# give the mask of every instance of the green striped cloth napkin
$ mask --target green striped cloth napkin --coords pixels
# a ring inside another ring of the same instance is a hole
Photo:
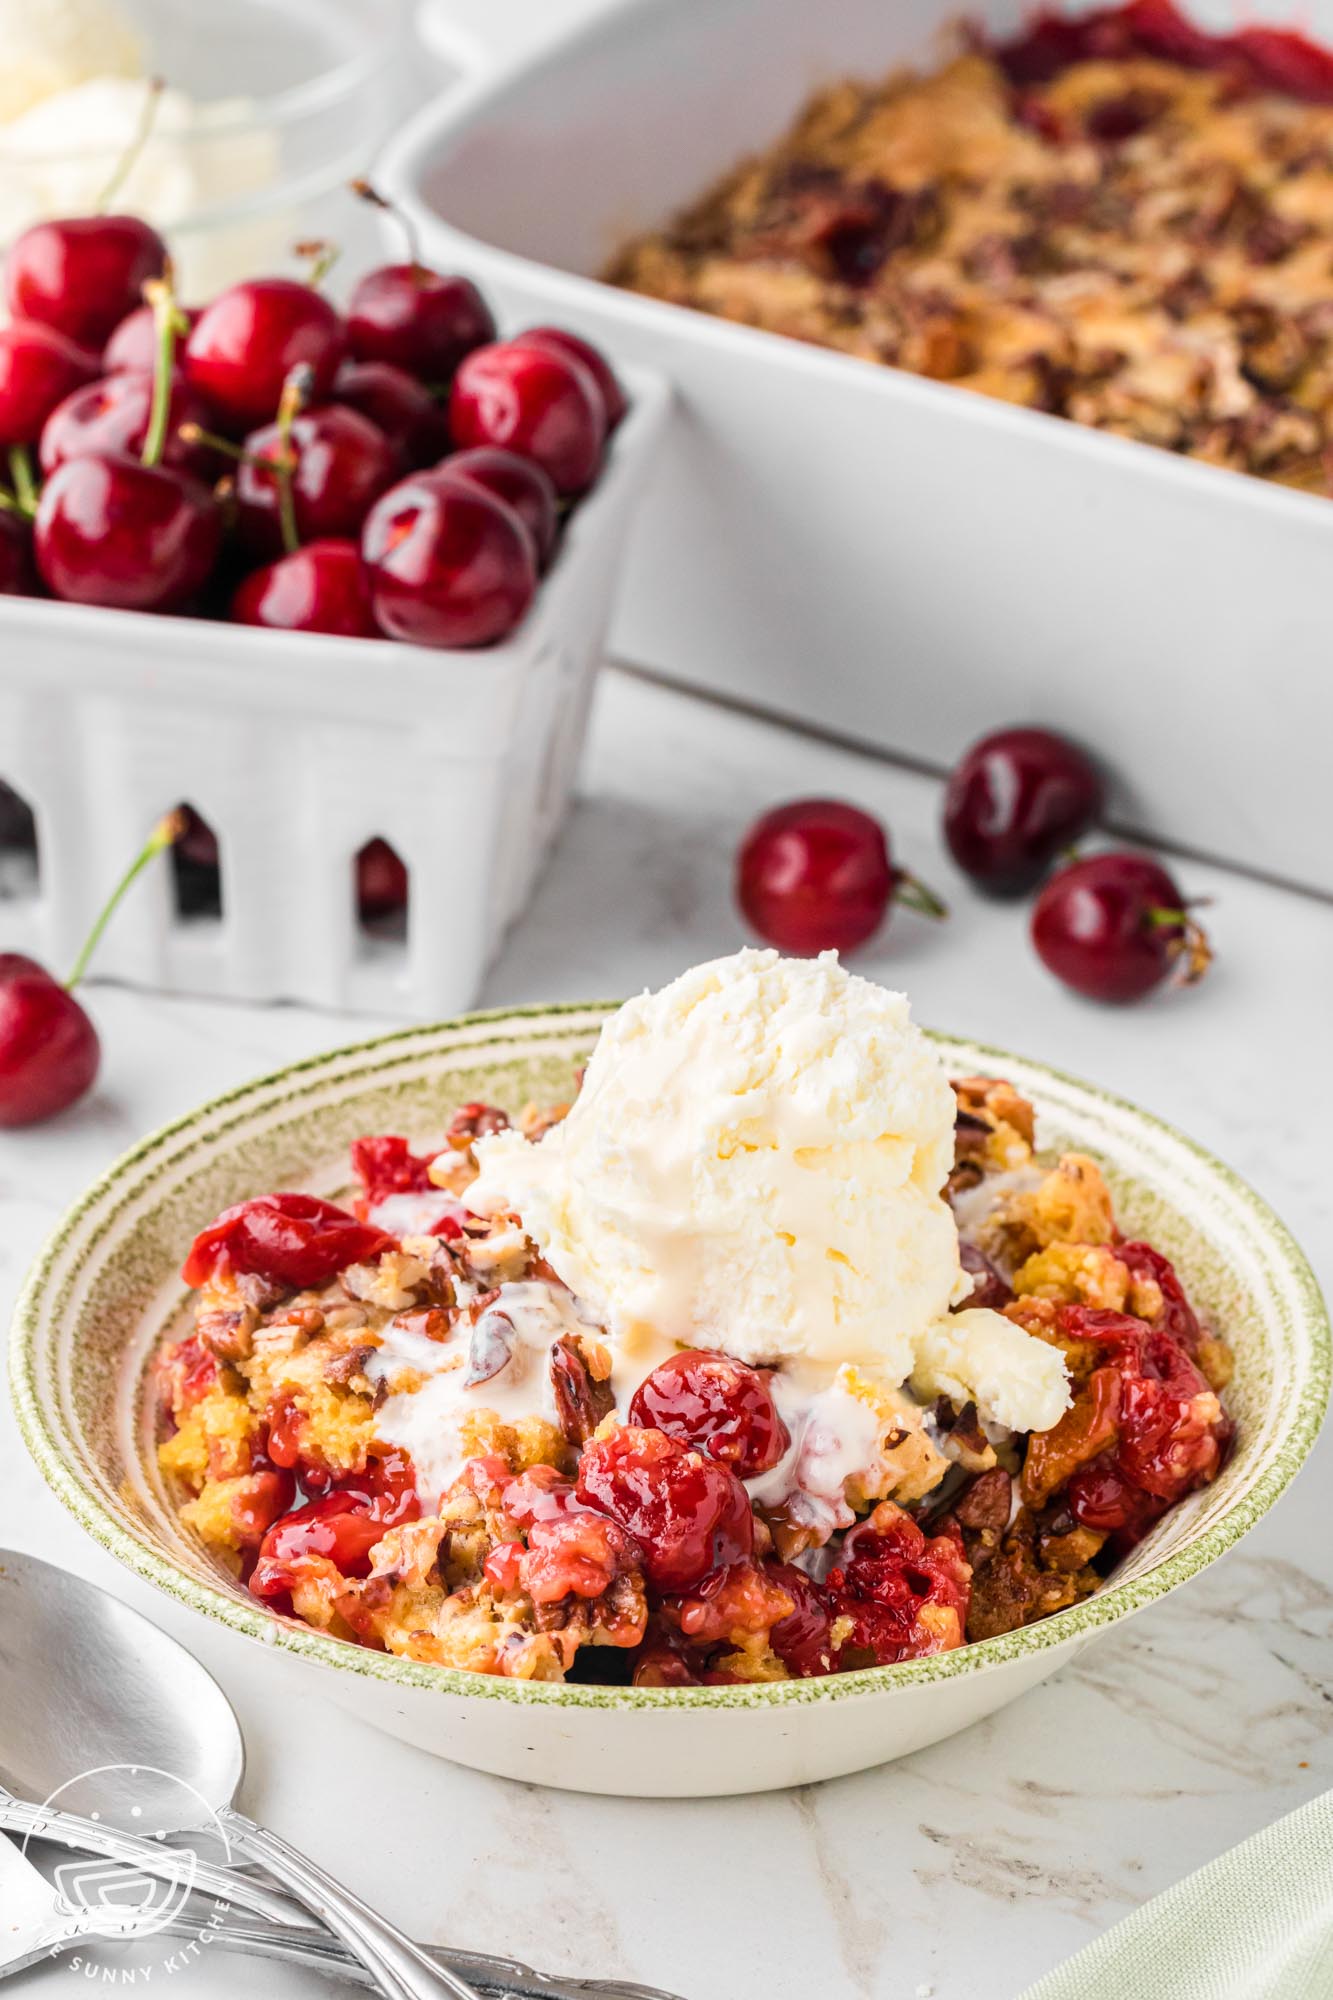
[[[1020,2000],[1333,2000],[1333,1791],[1304,1805],[1155,1898],[1027,1990]]]

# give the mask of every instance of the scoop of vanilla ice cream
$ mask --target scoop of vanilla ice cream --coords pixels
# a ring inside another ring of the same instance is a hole
[[[912,1373],[921,1339],[971,1287],[961,1270],[956,1225],[941,1191],[953,1160],[955,1100],[939,1056],[911,1018],[906,998],[848,973],[831,952],[814,961],[781,959],[774,951],[747,950],[693,969],[660,991],[630,1001],[605,1025],[572,1112],[534,1145],[511,1130],[478,1143],[479,1174],[466,1199],[479,1213],[515,1209],[555,1270],[614,1337],[712,1346],[750,1362],[857,1362],[896,1386]],[[1012,1413],[1050,1405],[1064,1380],[1062,1356],[993,1313],[959,1315],[959,1341],[985,1350],[966,1387],[986,1413],[992,1388]],[[1020,1347],[1034,1350],[1009,1384],[1004,1358]]]
[[[141,40],[131,23],[112,0],[0,0],[0,124],[17,118],[44,99],[93,77],[135,77],[143,75],[145,58]]]

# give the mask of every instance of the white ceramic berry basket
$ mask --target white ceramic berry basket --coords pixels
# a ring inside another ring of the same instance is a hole
[[[69,964],[111,884],[163,812],[189,802],[220,841],[222,913],[213,920],[181,914],[168,867],[140,883],[99,946],[97,974],[162,989],[428,1018],[469,1006],[506,929],[525,904],[569,804],[630,515],[661,434],[668,393],[661,379],[637,368],[623,374],[632,407],[614,435],[601,480],[575,513],[529,616],[507,644],[476,651],[439,651],[394,643],[297,635],[48,602],[0,597],[0,776],[34,811],[39,865],[33,892],[0,900],[0,948],[30,952],[56,967]],[[374,837],[386,839],[410,871],[406,938],[372,937],[357,922],[354,857]]]
[[[1005,1074],[1036,1103],[1043,1147],[1089,1151],[1104,1165],[1125,1228],[1148,1236],[1175,1260],[1195,1302],[1234,1346],[1238,1368],[1226,1400],[1238,1424],[1238,1443],[1216,1483],[1175,1507],[1094,1596],[1033,1626],[933,1657],[819,1679],[721,1688],[640,1688],[532,1682],[447,1670],[359,1647],[273,1613],[234,1583],[181,1525],[154,1463],[144,1364],[183,1297],[178,1267],[196,1230],[225,1206],[272,1186],[343,1193],[351,1138],[392,1129],[421,1142],[459,1102],[480,1097],[510,1108],[567,1097],[609,1009],[604,1005],[519,1009],[418,1028],[315,1058],[236,1090],[144,1140],[103,1175],[59,1225],[29,1279],[15,1315],[10,1365],[17,1418],[28,1447],[56,1494],[107,1551],[199,1616],[264,1649],[274,1702],[321,1692],[363,1720],[425,1750],[501,1776],[584,1791],[674,1797],[764,1790],[864,1769],[963,1730],[1042,1682],[1106,1630],[1148,1607],[1222,1555],[1266,1513],[1298,1470],[1317,1434],[1329,1392],[1329,1317],[1304,1257],[1272,1210],[1227,1167],[1144,1111],[1030,1060],[948,1036],[935,1038],[952,1072]]]

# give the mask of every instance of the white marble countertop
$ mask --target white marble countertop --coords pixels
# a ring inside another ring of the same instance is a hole
[[[1327,1438],[1294,1490],[1239,1550],[1015,1705],[957,1739],[858,1778],[746,1800],[644,1804],[554,1793],[458,1770],[373,1733],[317,1699],[296,1707],[273,1699],[263,1657],[141,1586],[87,1540],[38,1480],[6,1412],[0,1416],[0,1539],[69,1566],[131,1601],[193,1648],[219,1677],[242,1717],[251,1758],[243,1801],[423,1938],[525,1957],[546,1968],[659,1983],[692,2000],[912,2000],[1010,1996],[1146,1897],[1333,1782],[1329,1668],[1333,1660],[1333,1438]],[[1022,911],[977,900],[942,856],[935,782],[612,673],[602,684],[580,801],[535,907],[516,929],[481,998],[487,1003],[623,993],[739,943],[729,877],[736,839],[756,810],[792,794],[833,793],[859,800],[888,819],[899,855],[953,901],[951,923],[935,928],[900,912],[860,968],[910,992],[921,1019],[1045,1058],[1149,1105],[1232,1162],[1278,1207],[1330,1282],[1328,993],[1333,985],[1333,907],[1194,863],[1180,867],[1190,893],[1210,894],[1218,963],[1205,986],[1122,1013],[1088,1007],[1053,984],[1029,951]],[[145,1130],[257,1071],[384,1026],[302,1010],[178,1001],[101,986],[91,993],[106,1052],[96,1097],[52,1127],[0,1137],[0,1285],[11,1298],[44,1232],[89,1179]],[[333,1990],[317,1979],[210,1959],[178,1976],[197,2000],[263,1987],[278,2000]],[[72,1970],[56,1965],[27,1976],[33,1990],[56,1995]]]

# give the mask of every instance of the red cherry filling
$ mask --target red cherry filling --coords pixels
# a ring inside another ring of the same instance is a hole
[[[506,342],[475,349],[463,362],[454,380],[449,403],[449,427],[457,446],[496,446],[533,460],[547,473],[560,495],[578,495],[593,483],[600,467],[606,430],[606,411],[596,381],[579,362],[551,349]]]
[[[1017,728],[994,733],[975,743],[953,770],[945,795],[943,820],[946,839],[957,864],[979,884],[997,895],[1020,895],[1035,886],[1059,854],[1073,845],[1099,817],[1104,803],[1101,779],[1088,757],[1070,741],[1043,729]]]
[[[674,1354],[652,1371],[635,1393],[629,1412],[631,1423],[645,1429],[655,1428],[730,1465],[740,1478],[754,1477],[776,1465],[790,1445],[790,1433],[779,1415],[764,1374],[722,1353],[695,1350]]]
[[[75,457],[60,466],[44,485],[35,521],[34,551],[42,578],[55,595],[70,601],[141,611],[177,609],[203,587],[213,569],[221,543],[222,521],[213,494],[187,474],[169,467],[145,465],[132,458],[122,455]]]
[[[0,448],[36,444],[50,413],[74,391],[95,379],[100,369],[96,357],[58,331],[33,321],[15,320],[0,329]]]
[[[586,1446],[581,1458],[576,1492],[580,1499],[619,1522],[642,1549],[645,1578],[660,1592],[687,1592],[711,1571],[751,1555],[755,1525],[746,1492],[728,1466],[684,1447],[658,1430],[628,1427]]]
[[[773,1650],[794,1675],[801,1677],[815,1677],[830,1673],[834,1666],[830,1612],[823,1592],[806,1573],[794,1565],[770,1563],[765,1566],[767,1575],[792,1599],[793,1610],[771,1628],[770,1641]]]
[[[206,1285],[223,1273],[251,1273],[296,1290],[325,1284],[349,1265],[373,1257],[394,1246],[394,1238],[362,1222],[337,1205],[305,1193],[272,1193],[230,1207],[195,1238],[182,1270],[183,1281],[190,1286]]]
[[[545,568],[554,549],[558,531],[557,497],[552,483],[538,465],[511,452],[488,447],[479,447],[454,454],[439,467],[440,476],[451,481],[461,481],[494,495],[511,508],[523,522],[532,537],[538,568]]]
[[[367,273],[355,286],[347,309],[348,332],[353,354],[361,361],[386,362],[425,383],[446,384],[468,352],[495,340],[495,323],[478,289],[466,277],[441,275],[417,263],[384,266]]]
[[[362,534],[361,551],[369,572],[375,615],[382,631],[395,638],[438,647],[471,647],[497,643],[518,625],[535,595],[537,578],[531,538],[519,518],[498,499],[438,474],[419,474],[391,489],[371,509]]]
[[[339,369],[332,392],[334,401],[354,410],[377,426],[397,452],[402,470],[422,469],[437,464],[449,449],[449,435],[445,411],[428,389],[406,372],[386,362],[348,360]]]
[[[1087,997],[1119,1003],[1140,999],[1175,973],[1191,984],[1205,973],[1210,957],[1203,933],[1188,915],[1186,904],[1170,874],[1151,857],[1127,851],[1109,851],[1077,861],[1054,875],[1042,890],[1032,914],[1032,939],[1043,964],[1065,984]]]
[[[943,906],[913,878],[893,867],[885,829],[871,815],[845,802],[808,798],[777,807],[754,823],[742,844],[737,863],[736,896],[743,915],[765,941],[785,951],[810,956],[826,950],[850,951],[867,942],[884,923],[894,896],[925,914],[943,916]]]
[[[167,250],[161,238],[145,221],[127,215],[102,215],[39,222],[25,231],[11,244],[4,266],[5,303],[11,316],[39,321],[85,347],[100,348],[119,322],[139,304],[145,282],[160,277],[167,267]]]
[[[275,423],[245,437],[243,458],[236,469],[235,488],[238,526],[248,547],[275,556],[282,548],[279,465],[287,455],[294,461],[290,476],[296,532],[302,541],[357,537],[373,502],[395,482],[399,467],[391,444],[368,418],[336,404],[300,413],[291,423],[289,440]]]
[[[851,1627],[843,1652],[869,1654],[876,1664],[890,1664],[954,1648],[963,1644],[972,1572],[964,1556],[960,1536],[952,1531],[928,1538],[916,1522],[889,1503],[881,1503],[865,1524],[846,1535],[840,1565],[830,1572],[825,1590],[835,1617],[849,1618]]]
[[[363,638],[380,637],[373,613],[368,582],[357,545],[351,541],[317,540],[243,577],[233,595],[228,613],[231,622],[274,629]]]
[[[189,381],[229,429],[244,433],[275,418],[285,382],[293,369],[304,364],[312,370],[311,401],[327,398],[346,349],[346,333],[339,315],[327,300],[308,285],[276,278],[243,282],[228,289],[201,312],[185,344],[183,363]]]
[[[432,1156],[413,1154],[406,1139],[397,1135],[374,1135],[353,1140],[350,1150],[352,1168],[363,1186],[365,1203],[372,1207],[395,1193],[428,1193],[432,1186],[429,1175]]]
[[[152,415],[154,380],[152,372],[125,370],[79,388],[57,405],[42,428],[39,456],[42,472],[48,476],[66,461],[82,456],[116,454],[138,457],[144,449]],[[183,424],[204,425],[208,412],[181,377],[173,381],[161,464],[189,472],[206,481],[217,475],[217,455],[204,445],[184,441],[177,433]]]

